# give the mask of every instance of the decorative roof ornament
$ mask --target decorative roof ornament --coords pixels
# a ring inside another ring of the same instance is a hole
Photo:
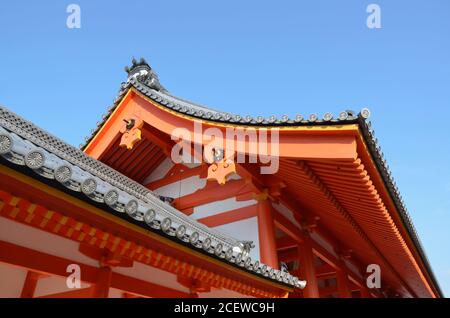
[[[124,119],[124,124],[120,131],[122,135],[120,143],[120,147],[125,147],[129,150],[132,150],[137,143],[142,140],[142,129],[144,125],[144,121],[139,118],[132,118],[128,119]]]
[[[360,116],[364,119],[368,119],[370,117],[371,113],[369,109],[367,108],[363,108],[360,112]]]
[[[280,262],[280,271],[286,273],[288,273],[289,272],[288,265],[284,262]]]
[[[229,176],[235,174],[237,170],[236,165],[234,162],[233,158],[225,158],[225,151],[222,149],[214,149],[213,151],[214,161],[208,168],[207,180],[210,181],[216,180],[220,185],[224,185],[226,183]]]
[[[236,246],[240,251],[242,254],[244,258],[247,258],[249,256],[250,252],[255,246],[254,242],[252,241],[247,241],[243,240],[245,241],[239,241],[237,246]]]
[[[143,57],[138,61],[133,57],[131,67],[127,66],[125,68],[126,73],[127,71],[129,81],[132,78],[136,78],[140,82],[144,84],[150,88],[158,91],[167,92],[167,90],[160,84],[158,76],[149,65]]]

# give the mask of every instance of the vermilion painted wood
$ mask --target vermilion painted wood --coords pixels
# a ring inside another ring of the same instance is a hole
[[[109,292],[109,290],[111,286],[112,270],[110,266],[102,266],[98,269],[97,273],[97,277],[96,282],[94,286],[92,294],[94,298],[108,298]]]
[[[268,200],[262,200],[257,203],[258,234],[260,249],[260,258],[261,262],[270,266],[275,269],[279,269],[279,264],[278,260],[275,233],[274,212],[272,206]]]
[[[70,291],[52,294],[47,295],[38,297],[39,298],[92,298],[94,289],[93,287],[87,287],[89,288],[77,289]]]
[[[34,295],[37,285],[39,279],[41,275],[38,273],[29,270],[28,272],[27,270],[27,275],[23,286],[20,298],[32,298]]]
[[[296,131],[282,130],[280,137],[281,162],[279,172],[272,177],[286,182],[286,188],[281,192],[289,194],[293,206],[301,205],[314,216],[319,216],[321,228],[333,238],[345,243],[362,264],[379,263],[384,274],[384,278],[391,286],[407,295],[426,297],[438,295],[435,287],[414,243],[408,233],[379,172],[368,151],[361,133],[356,128],[344,130],[302,130]],[[193,120],[187,117],[183,118],[160,108],[157,104],[146,99],[131,90],[118,109],[89,146],[86,151],[96,157],[111,150],[117,137],[116,125],[127,116],[138,114],[155,130],[159,130],[159,137],[168,136],[175,127],[184,127],[193,132]],[[268,187],[267,178],[250,173],[252,182],[262,193]],[[216,126],[224,131],[225,127],[211,123],[205,123],[204,129]],[[159,141],[163,147],[170,147],[167,141]],[[243,176],[242,171],[238,167],[238,173]],[[247,143],[246,150],[251,148]]]
[[[233,223],[253,217],[257,216],[257,205],[249,206],[229,211],[220,213],[210,216],[198,219],[197,221],[204,224],[209,227],[216,227],[221,225]]]
[[[321,296],[319,295],[318,282],[316,276],[314,262],[314,256],[312,247],[309,241],[306,240],[298,244],[298,249],[299,261],[301,265],[300,270],[301,276],[308,282],[303,292],[304,297],[309,298],[318,298]]]
[[[350,290],[348,278],[346,273],[344,270],[338,269],[336,273],[338,291],[341,298],[352,298],[351,290]],[[343,267],[344,266],[341,262],[341,266]]]
[[[182,210],[226,199],[245,194],[254,191],[254,187],[249,183],[245,180],[233,180],[228,182],[224,185],[220,185],[214,181],[208,181],[205,187],[191,194],[177,198],[173,201],[173,205],[178,208]]]

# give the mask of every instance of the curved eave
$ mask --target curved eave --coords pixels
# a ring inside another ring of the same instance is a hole
[[[0,106],[0,135],[3,141],[0,156],[5,160],[18,169],[24,169],[35,175],[36,178],[43,178],[54,184],[58,184],[73,195],[87,199],[92,203],[99,205],[102,210],[122,215],[131,223],[137,223],[147,231],[156,231],[162,236],[170,236],[181,245],[189,245],[193,251],[204,248],[210,258],[216,258],[224,264],[242,268],[241,271],[254,273],[255,277],[261,276],[266,280],[296,287],[300,283],[298,279],[291,275],[271,268],[248,257],[249,264],[245,264],[243,259],[236,264],[237,255],[233,248],[237,246],[238,240],[208,227],[186,216],[179,211],[155,197],[149,190],[109,167],[74,148],[6,109]],[[151,209],[155,214],[151,221],[146,222],[138,213],[144,206],[146,210]],[[58,169],[62,167],[69,168],[68,179],[63,181],[57,179]],[[86,181],[93,181],[97,182],[93,191],[87,192],[82,189]],[[37,154],[41,157],[39,166],[34,167],[29,163],[34,159],[29,159],[31,154]],[[117,193],[118,197],[113,204],[108,204],[107,197],[111,190]],[[175,226],[179,227],[184,226],[186,233],[182,236],[177,236]],[[161,224],[164,219],[168,219],[172,222],[168,229],[164,230]],[[126,208],[132,202],[137,205],[137,209],[131,214]],[[210,239],[210,245],[206,248],[202,247],[203,242]],[[197,235],[195,242],[189,238]],[[234,251],[227,256],[229,250]]]
[[[408,236],[412,241],[414,249],[418,254],[423,265],[425,267],[426,273],[435,290],[437,297],[443,297],[443,293],[435,276],[425,252],[410,215],[405,205],[404,201],[393,177],[377,139],[374,136],[374,131],[371,126],[371,123],[364,120],[358,119],[358,124],[360,128],[360,133],[359,135],[378,173],[381,178],[390,199],[393,203],[398,216],[400,217],[401,225],[406,229]]]
[[[295,118],[291,118],[285,115],[279,118],[274,115],[268,117],[258,116],[257,117],[236,115],[218,111],[194,104],[148,87],[135,78],[129,78],[129,80],[121,85],[119,92],[112,105],[103,117],[101,121],[97,122],[97,126],[86,139],[84,144],[80,145],[81,149],[85,150],[125,97],[131,90],[136,92],[167,109],[181,116],[185,116],[189,118],[212,122],[218,124],[225,124],[243,126],[263,127],[268,128],[272,127],[283,128],[305,127],[316,126],[344,125],[357,123],[360,118],[368,117],[368,113],[362,113],[357,114],[351,110],[342,111],[339,115],[335,116],[331,113],[327,113],[320,117],[316,114],[312,114],[305,116],[298,114]],[[369,110],[363,109],[364,112]]]
[[[306,117],[298,114],[295,118],[270,116],[266,118],[259,116],[255,117],[234,115],[225,112],[221,112],[172,96],[165,91],[152,89],[134,77],[129,77],[128,81],[122,84],[118,95],[113,105],[103,119],[92,132],[91,136],[86,139],[86,143],[81,146],[83,150],[87,148],[94,138],[128,93],[134,92],[166,110],[184,118],[212,123],[218,126],[256,127],[269,128],[273,127],[282,130],[297,130],[322,127],[319,131],[339,131],[343,126],[352,125],[357,125],[358,129],[356,134],[364,146],[377,174],[381,179],[388,197],[394,204],[396,213],[399,217],[401,222],[400,226],[405,229],[408,237],[413,245],[413,250],[418,254],[435,291],[437,297],[443,297],[442,292],[432,270],[410,216],[390,171],[370,124],[367,120],[369,113],[365,108],[360,114],[350,111],[343,111],[337,116],[327,113],[321,118],[316,114],[312,114]],[[352,126],[350,130],[354,130]]]

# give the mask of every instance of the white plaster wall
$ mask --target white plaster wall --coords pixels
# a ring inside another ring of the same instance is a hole
[[[51,277],[40,278],[38,281],[35,292],[34,297],[40,297],[53,294],[73,291],[76,289],[71,289],[67,287],[66,281],[66,277],[50,276]],[[91,285],[87,283],[81,282],[81,289],[90,287]],[[82,278],[82,271],[81,273],[81,280]]]
[[[24,269],[6,264],[0,263],[0,298],[16,298],[20,297],[22,290],[23,285],[26,279],[27,271]]]
[[[61,257],[92,266],[97,266],[98,262],[80,253],[78,249],[79,243],[32,227],[1,217],[0,218],[0,240],[8,242],[52,255]]]
[[[238,202],[235,197],[231,198],[206,204],[195,207],[193,214],[190,216],[195,219],[198,219],[237,209],[244,207],[250,206],[255,204],[258,202],[255,200],[239,201]]]
[[[154,193],[160,195],[168,197],[177,198],[181,196],[185,196],[193,193],[200,189],[202,189],[205,187],[207,180],[206,178],[202,179],[197,176],[193,176],[182,180],[178,182],[173,183],[154,190]]]
[[[115,272],[131,277],[164,286],[184,292],[189,292],[188,289],[177,282],[177,276],[162,270],[155,268],[149,266],[138,262],[134,262],[133,267],[127,268],[124,267],[114,268],[114,272]]]

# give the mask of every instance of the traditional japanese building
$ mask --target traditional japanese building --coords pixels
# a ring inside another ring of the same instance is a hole
[[[163,87],[151,67],[142,59],[126,69],[128,76],[112,106],[80,150],[69,145],[4,108],[0,108],[0,297],[438,297],[442,295],[410,218],[368,121],[369,109],[360,112],[344,111],[336,116],[331,114],[288,117],[257,117],[234,115],[195,104],[174,96]],[[212,136],[223,135],[224,147],[211,146]],[[204,160],[209,152],[212,160]],[[240,133],[243,139],[235,139]]]

